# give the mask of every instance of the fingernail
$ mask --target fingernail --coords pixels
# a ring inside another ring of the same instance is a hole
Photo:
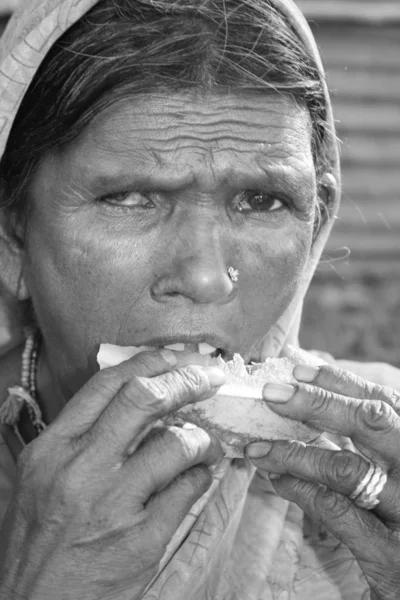
[[[278,480],[283,476],[280,474],[273,473],[269,473],[268,476],[271,481]]]
[[[201,367],[207,375],[209,379],[211,386],[215,387],[219,387],[225,383],[227,379],[223,371],[217,367],[213,366],[211,367],[205,366]]]
[[[267,401],[273,403],[285,403],[289,401],[294,395],[296,390],[295,386],[288,384],[281,384],[269,383],[264,386],[263,393],[263,398]]]
[[[272,447],[272,442],[257,442],[252,444],[247,447],[246,452],[248,458],[253,459],[261,458],[266,456],[270,451]]]
[[[163,349],[159,351],[164,360],[172,366],[176,366],[177,364],[177,358],[176,354],[172,351],[167,349]]]
[[[311,366],[311,365],[302,364],[295,367],[293,374],[297,380],[305,382],[310,382],[314,381],[318,374],[320,367]]]

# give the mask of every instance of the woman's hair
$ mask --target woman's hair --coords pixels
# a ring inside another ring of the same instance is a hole
[[[326,102],[320,72],[287,20],[266,0],[102,0],[64,34],[48,53],[27,91],[14,123],[0,167],[0,203],[7,206],[20,217],[26,213],[29,184],[45,153],[73,141],[99,112],[120,99],[154,92],[175,93],[197,90],[233,93],[248,91],[268,93],[272,90],[294,96],[299,103],[308,107],[312,124],[312,147],[317,175],[326,167],[324,147],[326,119]]]

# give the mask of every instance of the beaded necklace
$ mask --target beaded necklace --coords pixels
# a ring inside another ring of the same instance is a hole
[[[26,447],[26,443],[21,434],[19,428],[19,423],[22,409],[26,407],[31,422],[38,436],[45,429],[46,425],[43,420],[41,410],[37,401],[37,387],[36,383],[37,377],[38,356],[41,344],[41,338],[40,331],[28,328],[25,333],[25,344],[22,356],[21,381],[21,385],[12,387],[8,389],[8,396],[6,400],[0,408],[0,423],[11,426],[22,445]]]

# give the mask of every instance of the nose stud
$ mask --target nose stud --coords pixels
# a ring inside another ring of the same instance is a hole
[[[230,267],[227,269],[229,277],[233,281],[231,282],[238,283],[239,271],[234,269],[233,267]]]

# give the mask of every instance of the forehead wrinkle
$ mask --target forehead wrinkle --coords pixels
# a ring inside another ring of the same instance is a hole
[[[158,157],[166,157],[170,156],[174,162],[178,156],[182,155],[188,157],[191,153],[199,155],[206,155],[212,152],[216,154],[228,154],[232,153],[244,155],[251,155],[255,157],[259,149],[260,141],[256,140],[251,141],[240,138],[225,137],[223,138],[214,138],[207,140],[199,140],[190,138],[186,138],[182,141],[179,137],[175,139],[173,145],[168,146],[154,145],[152,148],[152,152],[157,154]]]
[[[141,124],[138,128],[128,125],[126,121],[120,128],[114,127],[101,128],[100,135],[94,136],[94,141],[100,145],[114,143],[120,139],[120,131],[127,140],[141,142],[145,141],[170,142],[187,139],[192,140],[203,139],[207,140],[217,138],[236,139],[246,141],[260,142],[265,140],[261,133],[262,129],[267,127],[269,131],[294,131],[299,136],[299,115],[291,117],[290,122],[278,123],[266,123],[262,121],[253,124],[244,120],[233,123],[214,122],[188,123],[177,122],[164,126],[157,123],[153,126]],[[309,131],[308,123],[301,126],[302,132]],[[236,136],[232,131],[232,125],[238,125]],[[248,133],[252,131],[256,133],[256,137],[249,137]]]
[[[77,160],[78,169],[88,172],[93,169],[97,171],[103,159],[105,167],[117,173],[120,169],[121,175],[127,171],[136,171],[140,168],[149,173],[155,167],[161,170],[170,170],[172,165],[176,169],[190,162],[190,159],[195,159],[196,163],[207,161],[212,157],[218,159],[219,157],[224,158],[224,162],[238,159],[239,154],[241,162],[247,156],[249,162],[254,162],[258,152],[262,138],[252,140],[232,136],[218,137],[201,141],[192,136],[181,137],[177,136],[174,140],[174,144],[165,144],[159,140],[155,143],[146,142],[137,147],[127,143],[121,143],[119,149],[108,145],[97,145],[97,150],[103,150],[92,165],[84,161]],[[274,149],[273,156],[277,155],[275,148],[281,146],[283,142],[274,142],[268,145]],[[112,156],[118,157],[118,163],[113,165]],[[107,161],[111,156],[111,162]],[[282,149],[281,155],[285,154]]]
[[[105,157],[104,168],[100,158],[90,165],[82,160],[77,162],[80,171],[90,175],[90,171],[98,172],[102,170],[115,180],[129,181],[129,174],[148,180],[150,186],[155,165],[160,179],[166,179],[171,178],[171,169],[182,182],[182,186],[186,187],[200,181],[221,180],[221,182],[232,181],[259,175],[260,168],[264,179],[284,174],[287,168],[295,169],[302,172],[305,165],[304,151],[299,150],[296,145],[288,147],[287,143],[281,141],[268,144],[268,152],[258,150],[260,145],[258,141],[246,148],[241,145],[219,147],[212,145],[203,146],[186,144],[177,144],[176,148],[148,145],[134,151],[129,147],[128,152],[123,152],[123,160],[107,162],[107,153]],[[312,157],[310,148],[310,163],[312,168]]]
[[[160,132],[174,129],[178,126],[187,125],[214,128],[221,125],[229,127],[242,125],[247,128],[265,126],[264,114],[282,116],[287,124],[292,120],[296,121],[300,111],[308,114],[308,110],[289,98],[279,96],[279,104],[276,97],[263,96],[262,98],[252,97],[251,102],[237,105],[238,98],[234,95],[221,97],[217,95],[207,98],[207,102],[199,102],[192,98],[188,99],[185,106],[182,102],[182,96],[156,96],[152,95],[146,99],[142,107],[139,97],[132,100],[125,100],[114,105],[114,111],[108,109],[99,114],[92,123],[99,123],[105,134],[109,132],[113,135],[116,129],[126,132],[127,123],[133,134],[142,134],[143,130]],[[158,121],[155,128],[151,128],[151,122],[154,118]],[[248,117],[258,115],[256,122],[251,122]],[[150,105],[152,109],[150,117],[146,110]],[[231,117],[232,113],[238,113],[239,117]],[[160,101],[160,109],[158,110],[158,101]],[[268,127],[274,126],[269,122]]]
[[[135,132],[125,127],[121,136],[115,128],[110,134],[99,136],[95,141],[98,148],[119,153],[134,148],[139,152],[142,147],[148,150],[155,148],[159,151],[163,151],[192,142],[200,144],[220,144],[227,142],[238,145],[259,144],[266,141],[260,131],[260,127],[244,124],[242,131],[233,131],[229,128],[217,128],[213,126],[193,127],[188,131],[186,126],[175,125],[165,129],[159,128],[147,129],[143,128]],[[282,125],[268,128],[275,131],[282,131]]]
[[[290,165],[303,171],[305,166],[309,166],[313,174],[313,162],[311,150],[311,138],[304,149],[304,136],[299,135],[296,130],[296,136],[289,135],[283,139],[273,141],[266,144],[264,140],[260,143],[260,139],[247,140],[232,137],[211,139],[206,146],[192,145],[188,142],[193,138],[185,138],[186,143],[179,143],[179,138],[176,139],[176,145],[173,149],[169,147],[157,147],[156,150],[161,162],[168,168],[168,157],[172,158],[175,165],[187,162],[190,156],[195,157],[212,168],[214,173],[219,170],[219,165],[215,162],[221,160],[221,164],[229,165],[231,158],[240,160],[242,163],[244,158],[248,158],[247,167],[255,164],[263,168],[265,174],[279,161],[283,161]],[[227,142],[234,142],[234,145],[223,145]]]
[[[121,136],[115,129],[110,130],[110,135],[100,136],[104,139],[96,139],[96,148],[105,150],[105,154],[128,155],[130,160],[139,163],[146,162],[146,157],[159,166],[162,156],[181,151],[208,151],[203,145],[213,145],[213,151],[260,152],[260,145],[263,145],[264,153],[269,154],[272,148],[282,148],[283,154],[290,154],[289,145],[297,151],[300,144],[300,151],[304,150],[302,142],[305,133],[311,142],[311,133],[305,120],[293,117],[298,127],[293,127],[287,123],[283,124],[268,124],[268,132],[253,124],[244,124],[243,134],[221,129],[217,131],[212,127],[204,127],[196,129],[195,133],[188,133],[183,130],[179,131],[175,125],[164,130],[160,129],[142,129],[134,130],[141,134],[130,136],[125,126]],[[253,130],[256,135],[250,135]],[[171,134],[163,137],[167,133]]]
[[[234,143],[251,143],[274,142],[274,132],[281,136],[283,129],[306,129],[310,120],[306,108],[300,106],[292,99],[284,97],[251,97],[251,101],[238,103],[236,95],[207,97],[207,102],[192,96],[183,102],[183,95],[174,96],[152,95],[141,103],[139,97],[126,100],[115,104],[98,115],[89,127],[89,136],[97,147],[117,153],[132,152],[134,146],[144,144],[151,153],[150,145],[183,143],[187,140],[195,141],[200,140],[215,142],[218,136],[222,141],[234,138],[232,130],[236,128],[236,139]],[[273,115],[279,115],[280,123],[274,123]],[[267,127],[269,140],[264,139]],[[160,152],[163,148],[155,147],[155,151]],[[253,130],[257,135],[250,135]],[[243,137],[240,130],[243,126]]]
[[[150,155],[157,158],[158,165],[163,163],[163,157],[170,155],[174,163],[180,153],[186,156],[188,151],[200,155],[206,155],[212,152],[216,155],[224,153],[248,154],[254,157],[264,153],[269,159],[271,154],[276,158],[305,153],[302,144],[304,137],[294,130],[295,135],[291,135],[286,129],[282,137],[282,126],[270,127],[280,133],[279,139],[274,139],[269,136],[267,141],[265,135],[258,135],[258,137],[242,137],[231,133],[219,135],[213,130],[211,137],[179,134],[164,140],[156,139],[152,144],[148,139],[143,147]],[[296,139],[300,143],[295,143]]]
[[[197,177],[204,180],[206,172],[214,178],[218,172],[224,180],[236,173],[240,177],[259,172],[259,162],[287,161],[301,170],[311,159],[311,142],[310,119],[307,110],[295,103],[282,98],[277,99],[257,98],[244,106],[253,114],[253,121],[235,96],[229,96],[221,105],[221,97],[210,100],[210,105],[184,101],[182,95],[176,98],[163,96],[159,109],[153,97],[147,98],[145,103],[139,105],[136,98],[98,116],[84,133],[76,146],[73,160],[83,177],[93,178],[91,171],[97,179],[103,170],[105,178],[113,178],[147,180],[151,183],[153,177],[159,175],[160,181],[170,176],[172,186],[185,179],[185,185]],[[232,123],[230,131],[226,123]],[[278,121],[273,117],[279,115]],[[176,119],[181,121],[170,123]]]
[[[217,131],[212,127],[205,131],[197,131],[193,134],[177,131],[176,126],[169,128],[170,136],[160,137],[164,132],[160,129],[148,130],[140,129],[140,136],[130,136],[125,129],[121,136],[115,129],[110,130],[109,135],[98,137],[96,135],[95,143],[97,151],[103,150],[105,158],[109,156],[126,157],[127,161],[134,163],[139,166],[149,163],[159,167],[163,165],[167,156],[171,156],[171,160],[176,161],[175,154],[184,152],[207,153],[211,150],[217,152],[257,152],[259,144],[264,142],[266,138],[261,135],[258,126],[253,128],[257,135],[249,137],[249,124],[246,131],[243,135],[235,134],[228,129]],[[281,127],[277,126],[275,130],[280,131]]]

